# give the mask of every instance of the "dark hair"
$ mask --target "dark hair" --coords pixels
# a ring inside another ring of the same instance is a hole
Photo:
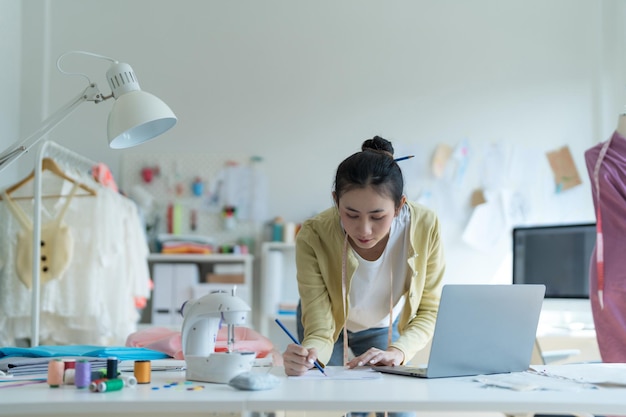
[[[357,189],[365,188],[369,186],[373,188],[382,195],[389,196],[394,202],[395,207],[399,207],[403,196],[404,182],[402,173],[400,168],[394,160],[394,149],[391,142],[379,136],[365,140],[362,145],[362,151],[354,154],[342,161],[338,167],[335,178],[335,197],[337,202],[344,193]]]

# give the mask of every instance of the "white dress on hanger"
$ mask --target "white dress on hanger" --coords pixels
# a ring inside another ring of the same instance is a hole
[[[74,344],[123,345],[127,336],[136,330],[139,314],[134,304],[135,297],[149,297],[149,274],[147,262],[148,249],[136,208],[132,201],[107,188],[99,187],[96,196],[76,197],[68,207],[63,220],[72,230],[74,245],[72,262],[61,278],[41,285],[40,344]],[[30,337],[31,292],[17,277],[15,266],[15,240],[20,227],[3,200],[0,204],[0,345],[11,346],[18,339]],[[66,198],[43,198],[42,224],[54,218]],[[43,190],[54,188],[60,178],[43,174]],[[26,214],[33,212],[33,199],[17,200]]]

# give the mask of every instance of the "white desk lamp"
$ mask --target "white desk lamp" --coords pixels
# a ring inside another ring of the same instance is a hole
[[[108,139],[110,147],[116,149],[128,148],[149,140],[165,132],[176,124],[177,118],[169,107],[158,98],[141,90],[135,74],[129,65],[104,56],[81,51],[71,51],[60,56],[57,61],[57,67],[62,73],[84,76],[88,81],[88,85],[82,92],[60,109],[42,122],[38,130],[26,138],[16,143],[0,154],[0,173],[14,161],[27,152],[49,132],[66,118],[84,102],[89,101],[96,103],[112,98],[116,100],[108,118]],[[103,96],[95,83],[92,83],[86,75],[66,72],[61,69],[60,62],[63,57],[71,53],[84,54],[113,62],[106,74],[111,91],[110,96]],[[40,246],[35,244],[33,248],[33,266],[31,320],[31,346],[39,346],[40,272]],[[39,169],[35,169],[33,233],[33,242],[39,242],[41,234],[41,179],[39,175]]]

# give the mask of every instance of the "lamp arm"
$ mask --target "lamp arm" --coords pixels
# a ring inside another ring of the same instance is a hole
[[[40,127],[36,131],[26,138],[11,146],[0,154],[0,172],[6,168],[23,154],[28,152],[32,146],[36,144],[48,133],[72,113],[82,103],[86,101],[91,101],[98,103],[111,97],[112,96],[103,96],[95,83],[90,83],[82,92],[53,114],[41,123]]]

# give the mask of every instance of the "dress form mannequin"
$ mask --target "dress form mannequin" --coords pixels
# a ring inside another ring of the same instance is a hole
[[[624,138],[626,138],[626,113],[623,113],[619,115],[616,131],[618,134]]]
[[[591,182],[592,196],[596,210],[596,220],[602,232],[592,254],[589,275],[590,300],[598,345],[603,362],[626,362],[626,288],[626,259],[623,255],[626,251],[626,218],[624,214],[626,207],[626,111],[619,115],[616,131],[605,141],[599,143],[585,152],[585,159]]]

